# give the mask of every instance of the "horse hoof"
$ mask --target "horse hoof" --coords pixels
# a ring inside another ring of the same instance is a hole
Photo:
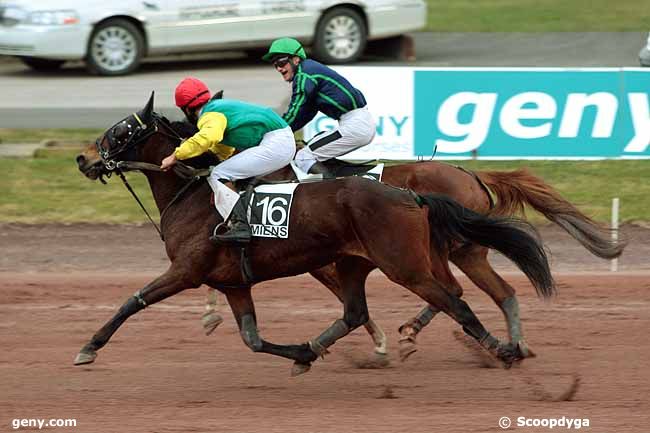
[[[304,363],[294,362],[291,373],[291,377],[295,377],[305,373],[309,371],[311,367],[311,363]]]
[[[372,356],[372,360],[371,360],[374,365],[379,368],[388,367],[390,364],[390,360],[387,353],[382,353],[375,351]]]
[[[97,353],[93,351],[89,353],[85,352],[80,352],[76,357],[74,361],[74,365],[79,365],[88,364],[94,362],[95,358],[97,357]]]
[[[525,341],[521,340],[517,343],[517,346],[522,357],[522,359],[529,358],[535,358],[537,355],[530,349]]]
[[[223,317],[217,313],[213,311],[209,311],[204,314],[201,319],[206,336],[211,334],[223,321]]]
[[[383,344],[375,346],[374,351],[375,354],[380,355],[384,355],[384,356],[388,354],[387,351],[387,344]]]
[[[415,341],[408,337],[403,339],[400,339],[399,344],[400,346],[399,351],[400,361],[403,362],[414,353],[417,351],[417,347]]]
[[[523,360],[523,357],[518,346],[511,343],[501,344],[496,348],[496,356],[503,364],[504,369],[510,369],[515,361]]]

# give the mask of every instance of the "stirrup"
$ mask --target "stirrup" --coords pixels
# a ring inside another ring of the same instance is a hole
[[[215,233],[211,239],[220,244],[233,244],[238,245],[247,244],[251,241],[252,235],[250,229],[245,231],[239,230],[239,233],[233,233],[237,230],[234,226],[229,228],[229,230],[224,233],[216,234]]]
[[[224,221],[216,225],[211,236],[210,235],[209,240],[215,243],[220,243],[218,236],[220,236],[228,232],[228,226],[227,222]]]

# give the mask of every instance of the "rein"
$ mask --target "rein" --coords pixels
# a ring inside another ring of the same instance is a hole
[[[117,163],[116,170],[115,170],[127,189],[132,195],[156,230],[159,234],[160,238],[164,242],[165,240],[160,227],[156,224],[131,186],[124,175],[122,169],[129,170],[142,170],[162,172],[159,166],[149,163],[130,161],[122,161]],[[184,179],[189,179],[187,183],[180,189],[160,213],[160,223],[162,228],[163,218],[169,208],[192,186],[200,179],[208,175],[210,171],[209,169],[195,169],[178,161],[173,168],[176,175]]]
[[[159,227],[154,221],[135,192],[130,185],[126,179],[122,171],[116,170],[117,173],[123,182],[128,191],[130,192],[150,221],[158,233],[162,241],[164,242],[164,237]],[[162,220],[162,212],[161,214],[161,222]]]
[[[209,175],[211,169],[197,169],[187,165],[178,160],[173,167],[174,173],[182,179],[190,179],[196,177],[204,177]],[[116,164],[116,169],[125,171],[142,170],[162,172],[159,165],[149,163],[134,161],[121,161]]]

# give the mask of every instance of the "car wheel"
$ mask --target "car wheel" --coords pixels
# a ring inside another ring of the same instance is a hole
[[[26,65],[32,69],[37,71],[44,72],[49,72],[54,71],[60,69],[65,62],[65,60],[56,60],[40,58],[30,57],[21,57],[20,60]]]
[[[133,72],[139,65],[145,50],[144,38],[140,30],[132,23],[123,19],[111,19],[100,24],[95,28],[89,41],[86,59],[87,67],[91,73],[102,75],[123,75]]]
[[[367,30],[363,17],[357,12],[349,8],[342,7],[332,9],[322,16],[317,26],[314,42],[314,51],[315,57],[325,63],[334,64],[340,64],[352,62],[358,59],[362,54],[365,48],[367,40]]]

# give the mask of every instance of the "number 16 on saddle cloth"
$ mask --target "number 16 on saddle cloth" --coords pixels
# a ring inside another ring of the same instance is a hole
[[[288,183],[284,184],[269,184],[256,187],[248,205],[247,217],[253,237],[261,237],[287,239],[289,235],[289,226],[291,206],[293,201],[293,194],[300,183]],[[215,193],[214,200],[217,211],[226,221],[240,197],[237,193],[219,181],[213,189]]]

